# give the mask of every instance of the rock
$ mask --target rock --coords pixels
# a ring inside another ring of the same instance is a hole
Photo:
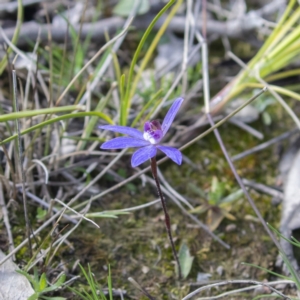
[[[207,273],[198,272],[197,275],[197,282],[201,282],[205,281],[203,282],[209,281],[211,276],[212,276],[211,274]]]
[[[225,230],[227,233],[236,231],[237,226],[235,225],[237,224],[228,224],[225,229]]]
[[[291,238],[293,230],[300,229],[300,220],[299,216],[300,212],[300,184],[299,180],[300,176],[300,150],[299,143],[300,139],[299,138],[285,154],[284,154],[279,166],[281,180],[283,183],[283,187],[284,195],[282,205],[282,214],[280,226],[280,231],[283,236],[288,239],[292,239]],[[299,265],[297,261],[294,256],[292,244],[285,240],[282,237],[280,242],[283,250],[296,271],[300,271]],[[276,264],[279,267],[283,265],[283,269],[286,274],[290,274],[288,268],[284,265],[281,257],[278,257]]]
[[[223,265],[222,267],[221,265],[217,267],[216,272],[217,272],[219,276],[222,276],[224,272],[224,270]]]
[[[255,106],[251,105],[247,105],[247,106],[236,114],[233,118],[234,119],[238,120],[245,123],[251,123],[259,119],[259,112],[257,108]],[[230,103],[225,109],[225,113],[228,114],[230,113],[239,107],[244,103],[244,100],[242,99],[237,99],[237,100],[230,102]]]
[[[17,265],[10,260],[8,260],[0,266],[0,300],[27,300],[30,296],[34,294],[34,290],[32,288],[30,283],[26,277],[16,272],[18,269]],[[0,249],[0,261],[6,256]]]

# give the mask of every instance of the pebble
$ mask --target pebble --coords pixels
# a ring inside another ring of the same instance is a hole
[[[229,233],[230,232],[231,232],[235,231],[237,227],[236,224],[228,224],[225,229],[225,231]]]

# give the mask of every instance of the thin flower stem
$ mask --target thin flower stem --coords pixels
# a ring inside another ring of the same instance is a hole
[[[157,173],[157,166],[156,157],[152,157],[154,158],[151,158],[151,171],[157,187],[159,198],[160,196],[162,206],[165,216],[165,223],[169,240],[170,242],[174,258],[175,258],[178,269],[178,275],[179,279],[183,278],[181,277],[182,271],[181,273],[181,268],[178,257],[176,252],[175,247],[172,236],[170,223],[171,224],[169,215],[167,211],[166,203],[161,190],[159,181]]]

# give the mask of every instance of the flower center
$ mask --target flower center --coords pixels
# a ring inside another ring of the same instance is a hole
[[[161,140],[163,137],[163,132],[161,128],[161,124],[156,120],[152,120],[154,121],[147,121],[144,126],[144,133],[143,135],[144,139],[148,141],[152,144],[158,144]]]

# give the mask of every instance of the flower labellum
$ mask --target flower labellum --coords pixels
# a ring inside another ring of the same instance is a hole
[[[131,161],[132,167],[135,167],[150,159],[156,155],[158,149],[167,155],[172,160],[179,165],[182,163],[182,155],[180,151],[175,148],[166,146],[160,145],[161,141],[166,134],[170,127],[183,101],[183,98],[178,98],[173,103],[165,117],[162,124],[157,120],[147,121],[144,125],[144,131],[143,133],[136,129],[130,127],[114,125],[107,125],[99,126],[100,129],[104,129],[128,135],[128,137],[118,137],[106,142],[101,145],[100,149],[122,149],[132,147],[137,147],[141,148],[134,152]]]
[[[163,133],[161,129],[161,125],[160,125],[159,121],[153,120],[155,121],[147,121],[144,126],[144,133],[143,135],[144,139],[148,141],[152,144],[158,144],[161,140],[163,137]]]

